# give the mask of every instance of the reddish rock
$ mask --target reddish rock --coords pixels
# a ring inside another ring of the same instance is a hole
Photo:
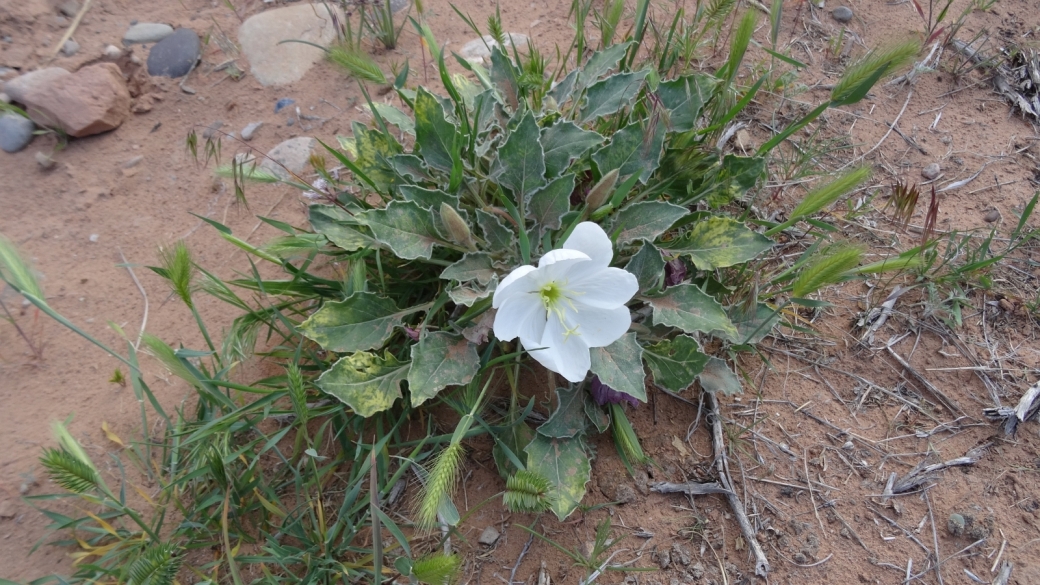
[[[84,137],[108,131],[118,127],[130,114],[131,97],[119,68],[113,63],[102,63],[83,68],[72,74],[60,68],[52,68],[36,71],[7,82],[5,89],[14,101],[22,103],[33,121],[42,126],[61,129],[71,137]]]

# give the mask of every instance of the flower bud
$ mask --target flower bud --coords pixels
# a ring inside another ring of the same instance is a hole
[[[602,177],[600,181],[591,189],[586,199],[587,209],[592,212],[602,206],[613,192],[618,178],[618,169],[614,169]]]
[[[452,240],[471,251],[475,251],[476,247],[469,227],[466,222],[459,214],[456,210],[446,203],[442,202],[440,206],[440,217]]]

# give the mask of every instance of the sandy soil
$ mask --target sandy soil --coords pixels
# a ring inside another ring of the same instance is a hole
[[[961,407],[962,413],[908,408],[906,399],[935,399],[884,350],[885,341],[904,333],[926,307],[926,297],[910,295],[870,348],[860,345],[852,327],[863,304],[876,305],[892,285],[883,281],[875,292],[858,283],[831,292],[840,302],[813,322],[821,337],[778,337],[764,342],[771,369],[750,357],[740,364],[757,386],[723,404],[724,415],[747,428],[733,448],[741,493],[774,569],[769,583],[899,583],[928,565],[927,556],[938,547],[945,583],[969,583],[966,570],[990,583],[997,558],[1015,563],[1011,584],[1039,584],[1040,443],[1034,422],[1011,441],[980,416],[990,393],[947,334],[921,327],[891,348]],[[109,322],[136,339],[148,297],[147,330],[174,344],[198,347],[203,343],[190,315],[146,265],[154,263],[157,246],[185,238],[202,264],[225,277],[246,266],[245,258],[189,212],[217,219],[254,244],[274,235],[255,214],[304,225],[304,204],[290,187],[251,188],[248,209],[236,204],[231,186],[195,163],[185,148],[186,133],[222,120],[234,132],[251,122],[265,122],[252,144],[262,150],[301,133],[329,139],[360,118],[356,86],[328,64],[318,63],[301,81],[281,88],[263,87],[248,75],[237,82],[212,68],[227,59],[216,38],[234,34],[241,20],[269,6],[257,0],[239,0],[233,13],[223,2],[96,0],[75,32],[82,51],[53,63],[72,69],[97,58],[106,44],[116,44],[134,18],[189,27],[212,38],[188,84],[198,92],[190,96],[169,80],[150,80],[142,90],[158,98],[149,112],[134,115],[114,132],[78,140],[53,153],[55,169],[39,169],[33,154],[55,148],[54,136],[38,137],[25,152],[0,155],[0,229],[30,256],[53,307],[112,347],[126,346]],[[905,86],[880,87],[848,112],[830,111],[818,124],[828,136],[843,136],[853,149],[819,161],[833,171],[875,146],[903,109],[897,128],[921,147],[916,149],[894,132],[868,157],[878,182],[921,181],[920,170],[932,161],[942,164],[939,186],[982,172],[973,182],[942,194],[938,229],[988,228],[983,216],[995,208],[1005,237],[1034,189],[1038,133],[995,95],[979,73],[950,74],[958,59],[948,54],[939,73],[922,76],[910,92]],[[21,581],[70,569],[70,549],[44,545],[28,554],[46,535],[46,519],[19,496],[54,492],[36,461],[42,448],[53,444],[49,422],[73,416],[70,427],[99,463],[118,450],[100,430],[103,422],[126,441],[140,435],[139,412],[131,391],[109,381],[117,362],[7,293],[1,297],[43,352],[37,359],[8,323],[0,325],[0,576]],[[542,532],[573,549],[591,541],[596,523],[609,513],[618,532],[631,531],[617,559],[637,567],[666,567],[657,573],[637,573],[639,583],[738,583],[755,581],[752,559],[723,498],[645,494],[646,481],[709,478],[710,439],[703,422],[687,437],[698,407],[657,392],[631,416],[648,452],[658,464],[633,481],[613,456],[596,459],[587,504],[614,501],[619,483],[636,490],[633,502],[576,516],[565,524],[543,518]],[[958,336],[981,360],[1006,405],[1036,381],[1040,360],[1035,324],[1022,314],[993,309],[981,293],[973,294]],[[496,583],[507,579],[528,537],[511,523],[532,521],[490,505],[474,515],[465,528],[466,583]],[[44,0],[0,6],[0,35],[11,35],[12,43],[0,43],[0,65],[37,68],[70,23]],[[825,12],[792,2],[784,13],[781,41],[792,56],[811,65],[798,79],[811,86],[832,84],[843,67],[827,50],[840,25]],[[846,38],[852,57],[882,42],[920,34],[923,27],[912,5],[855,0]],[[969,16],[959,39],[987,29],[993,38],[988,50],[1007,42],[1036,43],[1039,1],[1003,0],[990,11]],[[566,3],[541,1],[502,4],[506,30],[530,34],[544,51],[569,40]],[[979,464],[940,472],[928,491],[881,502],[889,473],[905,474],[931,452],[936,460],[952,459],[989,443]],[[485,443],[473,443],[460,509],[502,489]],[[531,584],[542,562],[556,583],[576,583],[582,573],[546,544],[535,542],[515,573]],[[848,226],[849,233],[882,254],[913,241],[875,212]],[[474,36],[447,5],[427,2],[437,38],[456,49]],[[190,400],[190,392],[153,360],[146,360],[147,381],[168,407]],[[406,27],[399,50],[376,55],[383,62],[411,60],[413,84],[424,83],[418,38]],[[292,97],[304,111],[330,119],[307,132],[272,109],[281,97]],[[974,516],[988,538],[965,552],[973,538],[949,534],[946,520],[953,511]],[[751,142],[767,137],[773,103],[762,103],[748,130]],[[495,6],[491,0],[462,0],[455,5],[481,23]],[[216,332],[234,317],[207,299],[200,310]],[[475,541],[488,524],[502,529],[503,538],[489,551]],[[797,198],[798,189],[787,189],[767,204],[783,209]],[[820,87],[796,98],[815,105],[828,94]],[[997,289],[1030,298],[1015,282],[997,282]],[[656,2],[654,10],[661,19],[673,13],[674,3]],[[594,441],[600,454],[613,451],[608,436]],[[622,582],[625,574],[608,572],[598,582]],[[139,292],[123,262],[132,266],[146,293]],[[937,584],[940,576],[930,570],[919,581]],[[797,112],[803,105],[788,101],[780,112]],[[115,483],[119,472],[110,462],[104,472]],[[1022,282],[1038,286],[1036,266]],[[225,157],[238,148],[225,142]]]

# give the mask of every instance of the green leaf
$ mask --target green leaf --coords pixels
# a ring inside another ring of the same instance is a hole
[[[643,350],[637,341],[635,332],[629,332],[607,347],[591,348],[591,372],[599,377],[600,381],[615,390],[632,396],[645,403],[647,399],[645,388],[645,376],[642,363]]]
[[[390,164],[388,158],[402,153],[402,147],[391,135],[375,130],[369,129],[355,121],[352,126],[357,154],[355,163],[374,184],[376,189],[382,193],[386,193],[391,185],[397,181],[397,176]]]
[[[567,518],[580,504],[586,492],[586,485],[591,477],[591,463],[581,436],[567,439],[554,439],[537,434],[525,449],[528,456],[528,470],[538,474],[550,481],[551,485],[550,496],[552,500],[552,510],[561,521]]]
[[[462,259],[449,266],[441,273],[440,279],[453,280],[460,282],[476,281],[480,284],[486,286],[496,274],[489,254],[484,252],[466,253]]]
[[[729,396],[742,393],[742,386],[738,377],[734,374],[725,361],[715,357],[710,357],[702,372],[697,376],[703,389],[716,394],[720,393],[724,395]]]
[[[594,53],[587,59],[584,66],[579,72],[577,84],[579,90],[588,86],[610,71],[616,68],[621,58],[626,54],[631,42],[624,42],[616,44]]]
[[[574,89],[580,70],[578,69],[572,69],[563,79],[553,85],[551,90],[548,92],[547,97],[552,97],[560,107],[570,98]]]
[[[669,131],[686,132],[695,128],[700,117],[704,105],[712,95],[717,84],[718,80],[712,76],[704,74],[691,74],[660,83],[658,87],[657,94],[666,108],[670,110],[669,123]]]
[[[648,70],[643,70],[636,72],[615,74],[589,86],[586,94],[587,100],[581,112],[580,121],[584,123],[602,116],[612,115],[626,107],[639,94]]]
[[[662,201],[645,201],[629,205],[620,211],[610,231],[611,235],[616,235],[616,242],[618,246],[640,239],[651,242],[664,233],[677,221],[689,213],[686,208]]]
[[[497,90],[504,103],[515,111],[518,105],[518,99],[519,85],[517,79],[517,73],[511,61],[497,44],[491,50],[491,68],[489,74],[490,80]]]
[[[498,216],[478,208],[477,213],[477,222],[483,233],[489,249],[497,251],[508,250],[513,247],[514,234],[512,230],[503,225]]]
[[[649,299],[653,312],[654,324],[676,327],[688,333],[720,331],[727,336],[736,335],[736,328],[730,321],[722,306],[713,298],[696,286],[689,284],[682,284],[669,288],[662,294]]]
[[[414,102],[416,146],[427,164],[442,171],[450,172],[452,165],[452,158],[451,154],[457,128],[454,124],[446,119],[443,107],[438,99],[423,88],[419,86]]]
[[[519,470],[507,455],[499,441],[515,455],[526,468],[527,464],[527,454],[525,449],[534,438],[536,434],[524,421],[518,421],[508,427],[497,436],[498,440],[492,450],[493,456],[500,474],[505,478]]]
[[[754,311],[747,311],[740,305],[731,306],[727,311],[738,332],[736,336],[726,337],[731,342],[737,344],[746,344],[755,345],[761,342],[772,330],[782,317],[779,312],[762,303],[756,303]]]
[[[744,157],[728,154],[723,159],[715,183],[716,188],[708,194],[707,200],[712,209],[717,209],[736,199],[743,197],[746,192],[753,187],[764,174],[766,167],[765,158],[756,156]]]
[[[537,432],[547,437],[560,439],[573,437],[585,430],[584,396],[588,394],[582,385],[572,385],[568,388],[557,388],[555,392],[557,397],[557,408],[545,423],[538,427]]]
[[[461,284],[449,290],[448,293],[453,302],[457,304],[469,307],[478,301],[486,298],[492,294],[496,288],[498,283],[498,277],[496,273],[491,279],[487,286],[481,286],[473,283]]]
[[[559,175],[569,168],[572,161],[580,157],[590,149],[603,143],[604,137],[596,132],[585,130],[569,121],[564,121],[541,130],[541,144],[543,145],[546,170],[546,176],[551,178]]]
[[[680,335],[670,340],[663,341],[655,345],[646,347],[643,355],[657,384],[673,392],[680,392],[689,387],[704,368],[708,361],[708,356],[700,351],[700,344],[694,339],[684,335]]]
[[[634,122],[615,133],[608,144],[593,154],[592,158],[602,175],[617,168],[622,178],[639,172],[640,180],[644,184],[660,163],[666,130],[663,124],[653,125],[650,129],[655,133],[651,136],[647,135],[641,122]]]
[[[402,154],[391,157],[389,162],[397,174],[414,182],[423,182],[432,180],[429,175],[428,168],[420,157],[411,154]]]
[[[356,224],[356,219],[345,211],[337,207],[324,205],[311,205],[309,209],[309,218],[311,225],[315,232],[322,234],[337,246],[348,252],[368,247],[375,248],[380,247],[378,242],[364,232],[365,228]]]
[[[358,352],[339,360],[316,380],[317,386],[327,393],[337,398],[346,404],[359,415],[366,417],[390,408],[396,400],[402,397],[400,385],[407,376],[409,364],[400,362],[387,351],[384,358],[370,352]]]
[[[694,224],[690,230],[681,237],[666,243],[663,247],[672,252],[689,256],[698,270],[707,270],[731,266],[748,261],[772,247],[773,243],[770,239],[749,229],[741,223],[733,219],[721,217],[711,217]]]
[[[435,396],[441,390],[450,385],[462,385],[470,382],[480,367],[480,361],[474,345],[462,337],[444,332],[434,332],[426,335],[411,347],[411,365],[407,377],[413,407],[418,407]]]
[[[376,209],[367,211],[356,216],[371,229],[377,241],[384,245],[400,258],[408,260],[419,258],[430,259],[434,244],[438,242],[439,236],[436,230],[434,217],[430,211],[422,208],[414,202],[397,200],[392,202],[384,209]]]
[[[539,229],[543,233],[547,230],[555,230],[561,227],[561,218],[570,208],[570,198],[575,186],[575,175],[571,173],[557,178],[531,195],[527,207],[527,217],[535,221]]]
[[[546,183],[544,153],[540,140],[540,132],[533,113],[528,111],[498,150],[497,156],[491,166],[490,177],[503,186],[511,190],[517,202]]]
[[[598,405],[592,397],[586,392],[584,403],[584,410],[586,415],[596,428],[598,432],[602,433],[608,430],[610,423],[610,417],[603,406]]]
[[[438,189],[428,189],[410,185],[404,185],[400,187],[401,196],[406,200],[414,202],[424,209],[434,211],[439,210],[441,203],[445,203],[456,209],[459,207],[459,198],[456,196]]]
[[[402,323],[402,313],[391,299],[367,292],[358,292],[341,302],[327,302],[299,326],[299,330],[308,338],[318,343],[326,350],[344,353],[380,348],[390,336],[394,328]]]
[[[415,136],[415,124],[411,117],[396,107],[386,103],[375,102],[375,111],[388,123],[397,126],[402,132]],[[371,107],[368,103],[362,106],[366,111],[371,111]]]
[[[639,290],[643,292],[657,288],[661,285],[666,264],[659,249],[652,244],[646,242],[639,251],[631,258],[626,266],[625,270],[636,276],[639,286]]]

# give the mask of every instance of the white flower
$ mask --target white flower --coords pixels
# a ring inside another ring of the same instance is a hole
[[[638,290],[638,282],[634,275],[622,269],[609,267],[613,254],[611,240],[599,225],[584,221],[578,225],[560,249],[548,252],[539,260],[538,267],[522,266],[514,270],[498,285],[493,298],[493,307],[498,310],[494,322],[494,332],[498,339],[508,341],[518,337],[524,348],[547,369],[558,373],[571,382],[576,383],[584,379],[591,367],[590,348],[607,346],[618,339],[630,328],[631,316],[626,304]]]

